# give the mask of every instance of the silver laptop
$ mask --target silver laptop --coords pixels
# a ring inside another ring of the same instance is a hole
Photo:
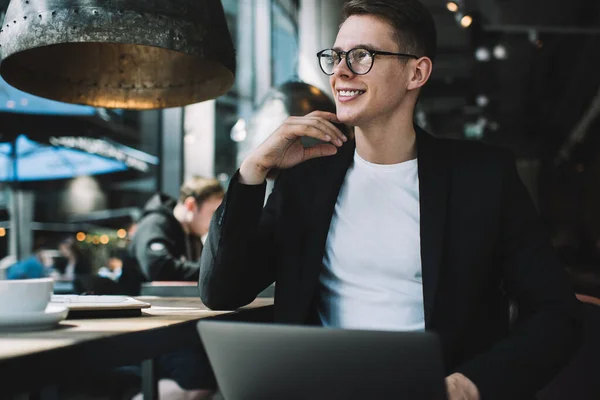
[[[226,400],[269,399],[345,399],[447,399],[439,340],[435,334],[423,332],[390,332],[346,330],[304,326],[232,322],[203,320],[198,323],[197,328],[215,374],[221,392]]]

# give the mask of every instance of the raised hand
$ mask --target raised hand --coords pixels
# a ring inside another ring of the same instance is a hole
[[[337,147],[341,147],[347,138],[334,124],[339,122],[335,114],[321,111],[315,111],[303,117],[290,117],[257,148],[244,160],[240,168],[240,182],[246,184],[261,184],[272,169],[286,169],[313,158],[335,155],[337,151]],[[301,141],[301,137],[310,137],[324,142],[311,147],[304,147]]]

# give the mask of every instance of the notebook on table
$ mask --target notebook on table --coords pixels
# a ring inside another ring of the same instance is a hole
[[[131,317],[140,316],[142,309],[151,307],[150,303],[146,303],[127,296],[103,295],[53,295],[50,302],[52,304],[57,304],[65,306],[70,310],[67,319],[92,318],[110,318]]]

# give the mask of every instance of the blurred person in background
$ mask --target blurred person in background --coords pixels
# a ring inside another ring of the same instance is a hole
[[[203,241],[207,234],[212,216],[224,197],[224,190],[218,180],[201,177],[192,177],[181,186],[179,199],[176,200],[164,194],[157,194],[149,200],[145,207],[143,215],[137,223],[136,230],[129,247],[131,255],[136,259],[147,281],[194,281],[198,279],[199,269],[199,260],[203,247]]]
[[[107,278],[113,281],[118,282],[122,274],[123,268],[124,260],[127,256],[127,251],[124,249],[112,249],[110,252],[105,266],[102,266],[98,271],[98,276]]]
[[[62,281],[75,281],[75,279],[87,276],[92,273],[92,267],[88,258],[84,253],[79,244],[74,237],[69,236],[61,241],[58,247],[60,253],[63,258],[62,260],[56,260],[54,265],[55,273],[54,275],[55,279]]]
[[[207,234],[211,218],[224,197],[224,190],[218,180],[202,177],[192,177],[181,186],[179,199],[175,200],[164,194],[157,194],[149,200],[145,207],[143,215],[137,223],[129,248],[130,255],[134,258],[139,270],[138,277],[142,281],[135,283],[136,273],[132,271],[127,264],[123,264],[123,276],[127,277],[128,290],[132,290],[143,281],[197,281],[199,274],[199,261],[203,248],[203,241]],[[157,360],[159,379],[159,393],[161,398],[175,399],[184,398],[204,399],[211,398],[216,388],[216,382],[206,355],[197,349],[186,349],[161,356]]]
[[[9,266],[6,272],[6,279],[12,280],[13,279],[32,279],[50,276],[52,265],[52,258],[47,254],[47,250],[43,248],[39,248],[30,256]]]

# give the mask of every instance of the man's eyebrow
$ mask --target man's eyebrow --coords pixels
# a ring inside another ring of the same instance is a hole
[[[378,48],[379,47],[372,44],[364,43],[360,43],[362,44],[356,44],[351,47],[352,48],[362,48],[370,50],[377,50]],[[338,46],[336,46],[332,48],[332,49],[339,52],[340,51],[345,51]]]

